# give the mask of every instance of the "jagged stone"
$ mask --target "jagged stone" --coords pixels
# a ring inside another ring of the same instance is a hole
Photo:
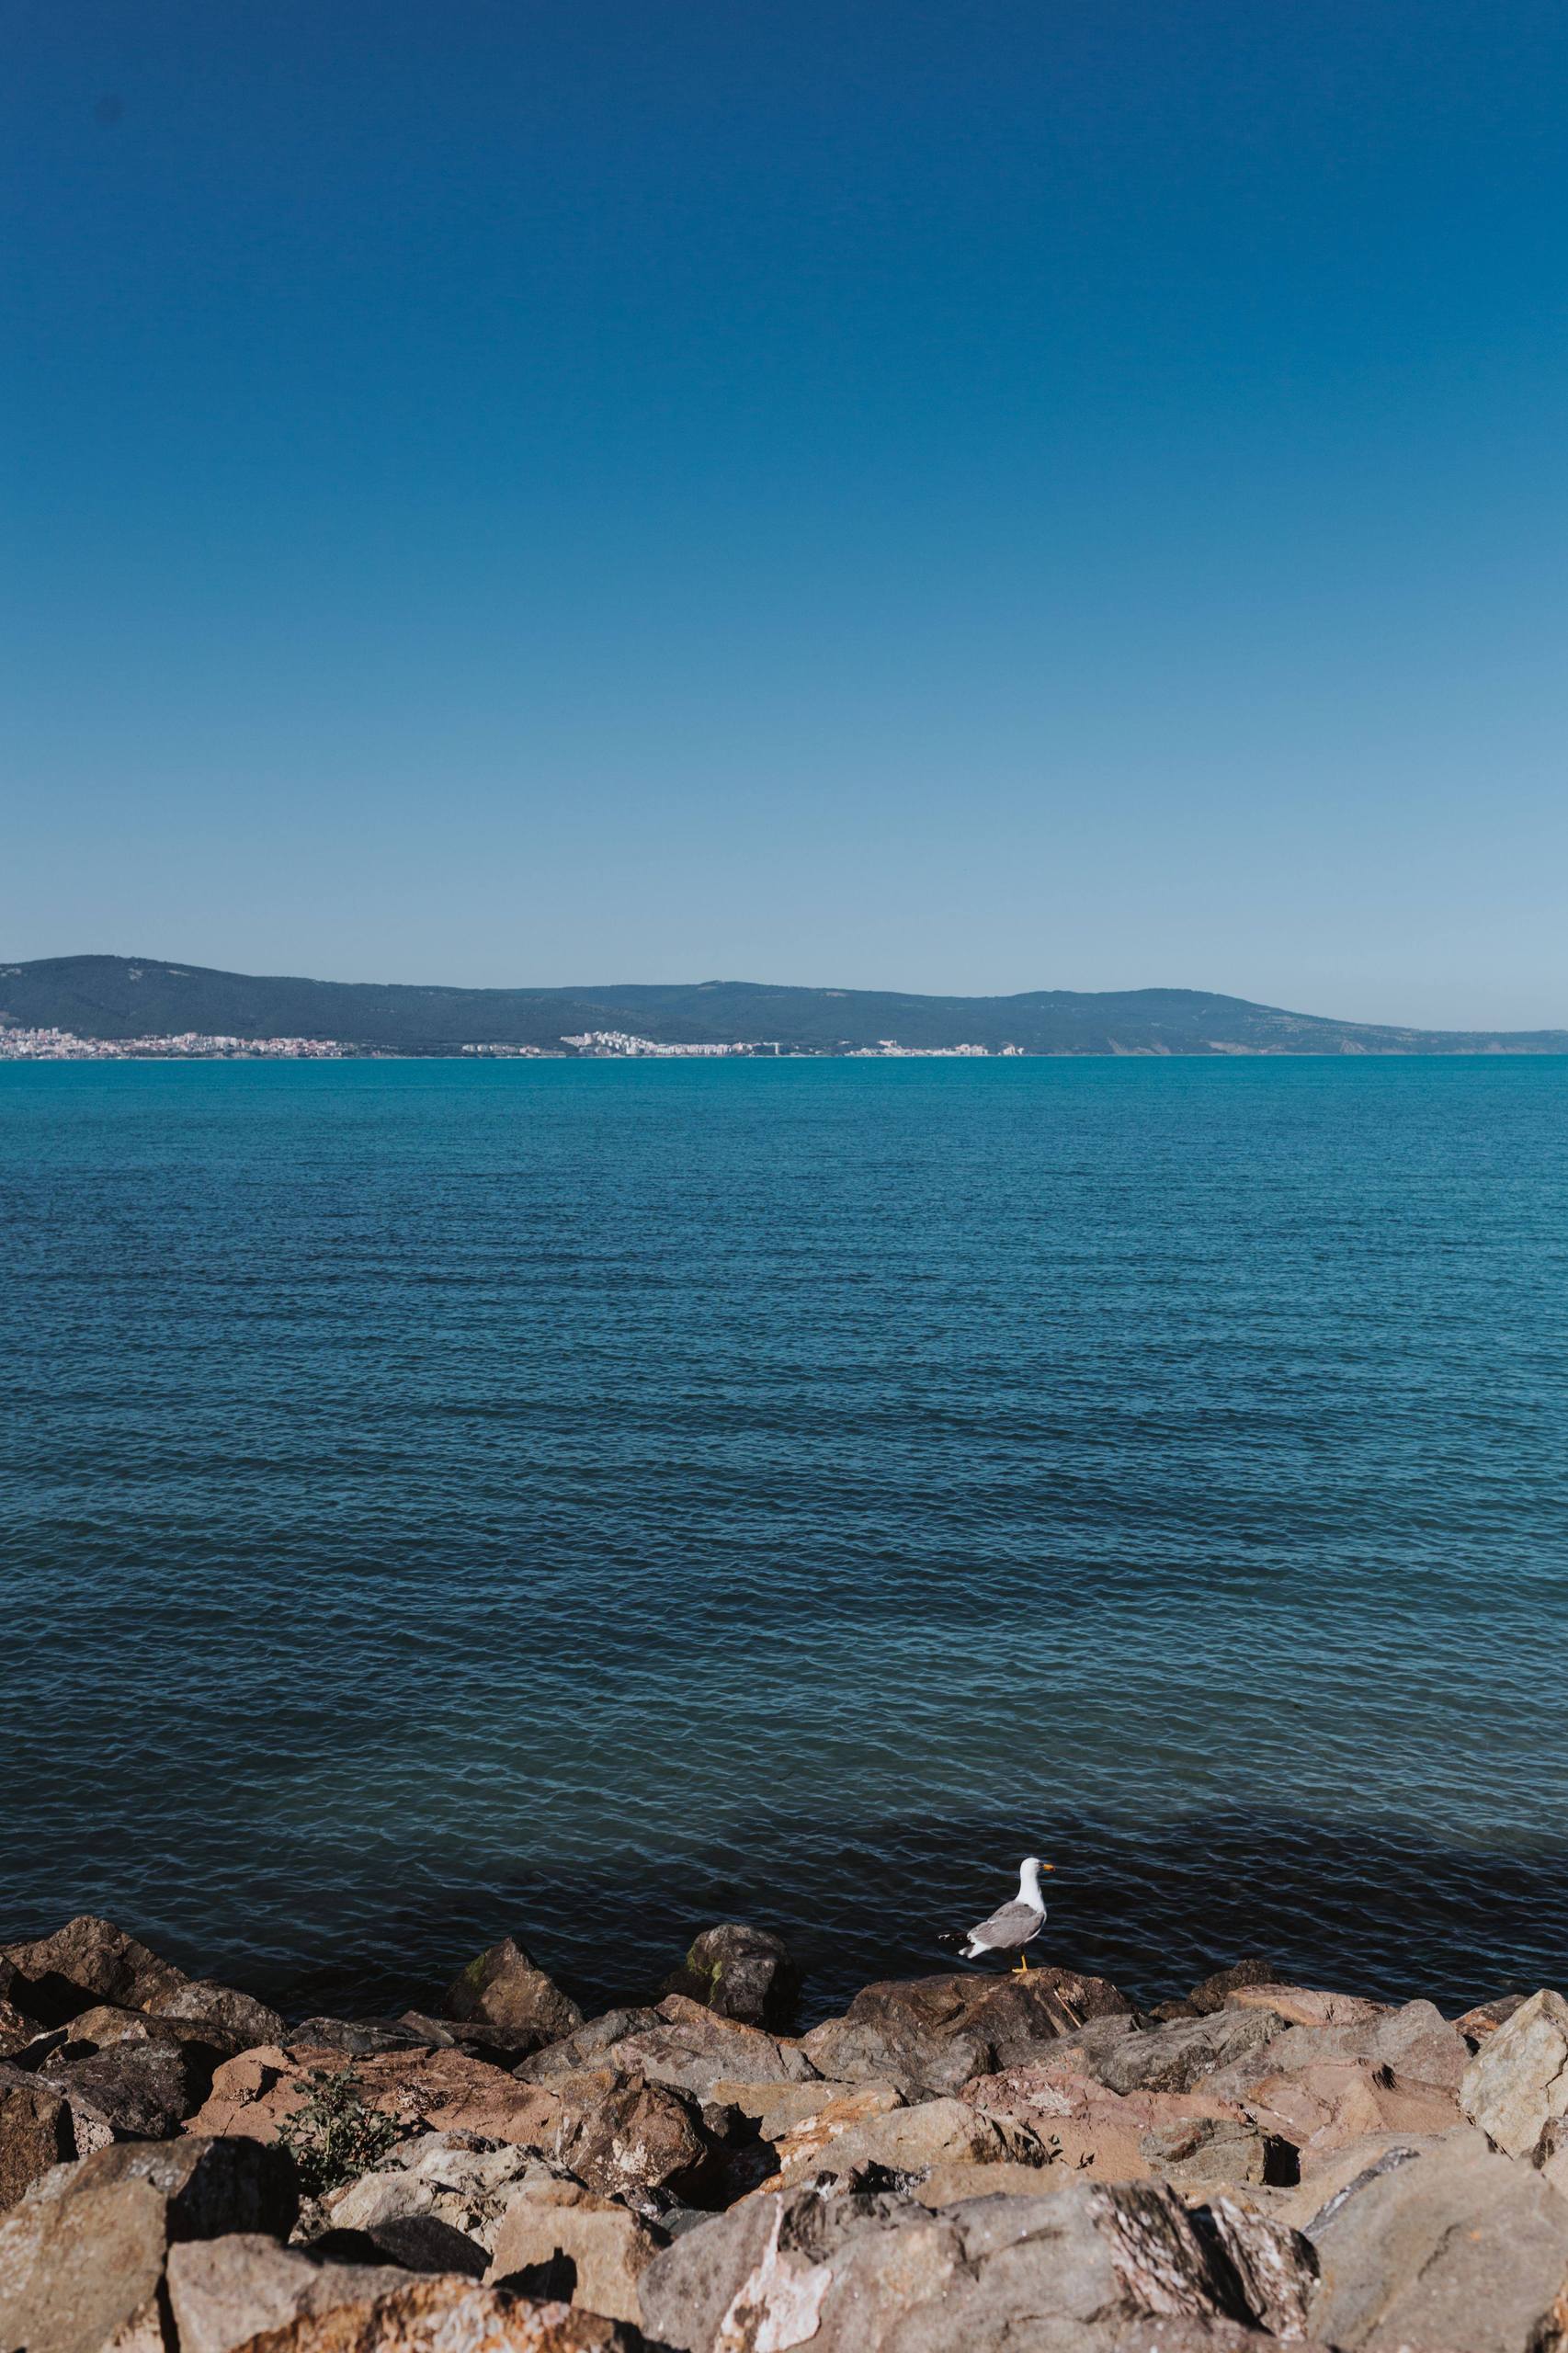
[[[307,2313],[248,2340],[247,2353],[633,2353],[636,2336],[618,2323],[555,2302],[540,2302],[513,2297],[501,2290],[463,2279],[419,2279],[373,2297],[338,2304],[320,2313]]]
[[[616,2320],[636,2324],[641,2315],[637,2281],[665,2242],[643,2219],[618,2202],[599,2197],[577,2184],[558,2182],[514,2193],[494,2229],[489,2279],[526,2293],[537,2292],[531,2282],[562,2276],[570,2264],[573,2285],[567,2302]]]
[[[226,2057],[242,2051],[285,2039],[288,2031],[282,2018],[266,2004],[241,1991],[210,1980],[192,1980],[157,2002],[154,2016],[200,2027]]]
[[[616,2008],[585,2023],[582,2027],[533,2053],[514,2069],[519,2080],[546,2083],[610,2063],[608,2055],[616,2046],[632,2037],[657,2029],[662,2023],[659,2010],[646,2006]]]
[[[550,2143],[561,2119],[561,2105],[551,2089],[519,2083],[511,2075],[455,2050],[374,2053],[349,2063],[355,2090],[367,2108],[392,2120],[400,2131],[467,2131],[495,2140],[542,2148]],[[317,2048],[263,2046],[226,2063],[216,2071],[210,2093],[187,2130],[275,2140],[279,2127],[311,2095],[315,2074],[337,2074],[346,2064],[343,2054]]]
[[[167,2252],[167,2291],[181,2353],[231,2353],[259,2334],[285,2325],[301,2315],[320,2313],[339,2303],[365,2301],[407,2284],[402,2270],[391,2263],[374,2267],[324,2261],[260,2234],[235,2233],[208,2241],[176,2244]]]
[[[885,2108],[881,2113],[856,2119],[835,2136],[781,2153],[780,2183],[786,2189],[803,2178],[850,2175],[868,2165],[910,2177],[926,2174],[934,2166],[1014,2165],[1035,2169],[1048,2164],[1050,2152],[1037,2131],[1009,2117],[989,2115],[953,2097],[943,2097],[914,2105]]]
[[[1035,2058],[1089,2020],[1116,2019],[1118,2033],[1131,2026],[1130,2004],[1108,1982],[1041,1967],[1024,1975],[993,1976],[971,1972],[874,1984],[858,1995],[843,2017],[824,2022],[803,2039],[799,2049],[820,2075],[843,2080],[888,2079],[912,2097],[956,2093],[967,2079]]]
[[[28,1992],[11,1994],[17,2006],[51,2026],[97,2004],[108,2003],[130,2008],[153,2008],[189,1984],[186,1974],[105,1919],[84,1914],[48,1937],[3,1948],[4,1958],[28,1984]]]
[[[588,2051],[590,2039],[597,2044],[590,2067],[646,2078],[702,2100],[728,2098],[737,2086],[810,2080],[817,2073],[798,2044],[737,2020],[724,2018],[680,1995],[664,1998],[653,2013],[635,2013],[638,2021],[630,2031],[607,2041],[589,2029],[521,2066],[518,2080],[553,2083],[561,2077],[560,2056],[567,2049]]]
[[[0,2210],[10,2208],[46,2171],[76,2154],[70,2107],[57,2091],[29,2074],[0,2063]]]
[[[690,2103],[667,2086],[605,2071],[562,2081],[551,2088],[560,2106],[560,2121],[548,2145],[551,2157],[600,2194],[631,2198],[657,2189],[681,2198],[699,2190],[716,2167],[718,2151]]]
[[[1387,2140],[1371,2162],[1340,2186],[1303,2228],[1317,2250],[1322,2279],[1310,2306],[1310,2323],[1316,2333],[1348,2353],[1399,2344],[1462,2349],[1462,2353],[1557,2353],[1568,2337],[1568,2203],[1532,2170],[1492,2152],[1480,2135],[1461,2129],[1419,2147]]]
[[[812,2190],[756,2198],[674,2243],[642,2275],[641,2297],[645,2329],[686,2353],[752,2353],[809,2342],[812,2353],[965,2353],[1006,2344],[1036,2353],[1108,2353],[1127,2327],[1153,2317],[1254,2325],[1262,2316],[1249,2298],[1257,2295],[1276,2313],[1301,2306],[1315,2268],[1310,2249],[1292,2234],[1238,2211],[1218,2222],[1191,2215],[1174,2194],[1148,2185],[1099,2189],[1078,2180],[1046,2197],[987,2197],[932,2211],[895,2194],[820,2196]]]
[[[788,2025],[800,1995],[801,1976],[785,1943],[775,1935],[741,1923],[728,1923],[704,1930],[693,1940],[682,1966],[665,1982],[662,1994],[684,1995],[701,2004],[721,2016],[776,2030]]]
[[[1541,1989],[1500,2023],[1470,2061],[1460,2086],[1460,2104],[1465,2115],[1499,2148],[1511,2156],[1533,2156],[1549,2122],[1568,2117],[1568,2001],[1553,1990]]]
[[[172,2243],[233,2231],[287,2231],[298,2204],[291,2166],[282,2153],[248,2143],[188,2139],[174,2143],[119,2143],[44,2176],[0,2222],[0,2345],[36,2353],[141,2353],[162,2341],[160,2288],[168,2247]]]
[[[582,2011],[513,1938],[507,1938],[479,1954],[449,1987],[445,2006],[452,2019],[479,2020],[516,2031],[532,2032],[544,2043],[573,2032],[584,2023]]]
[[[71,2105],[79,2145],[99,2132],[113,2140],[166,2140],[202,2105],[213,2074],[211,2053],[153,2037],[118,2040],[84,2056],[62,2062],[53,2054],[40,2070],[40,2079]]]
[[[1278,2030],[1278,2020],[1270,2013],[1242,2009],[1223,2009],[1188,2020],[1177,2020],[1150,2031],[1131,2033],[1114,2042],[1084,2068],[1109,2089],[1123,2094],[1142,2090],[1178,2093],[1189,2090],[1224,2066],[1270,2042]]]
[[[1208,1975],[1190,1990],[1187,1998],[1197,2015],[1210,2015],[1223,2008],[1232,1995],[1240,1990],[1278,1984],[1278,1974],[1271,1962],[1253,1956]]]

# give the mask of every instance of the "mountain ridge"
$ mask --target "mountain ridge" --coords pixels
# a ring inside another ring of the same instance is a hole
[[[78,956],[0,963],[0,1021],[17,1028],[56,1029],[98,1041],[184,1034],[333,1038],[360,1051],[441,1055],[472,1045],[528,1046],[562,1051],[564,1037],[618,1030],[665,1044],[777,1043],[787,1051],[833,1054],[894,1040],[904,1049],[932,1051],[966,1044],[1033,1054],[1568,1053],[1568,1029],[1449,1031],[1335,1020],[1210,992],[1163,988],[1103,992],[1034,990],[1004,996],[960,996],[723,981],[680,983],[604,983],[535,989],[473,989],[437,984],[324,982],[298,976],[242,974],[153,957]]]

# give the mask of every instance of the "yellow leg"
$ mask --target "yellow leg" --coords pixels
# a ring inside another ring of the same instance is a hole
[[[1027,1960],[1027,1955],[1020,1951],[1018,1961],[1013,1973],[1023,1974],[1028,1974],[1028,1967]]]

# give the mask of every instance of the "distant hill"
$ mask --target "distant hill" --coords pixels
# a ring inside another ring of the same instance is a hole
[[[1011,1044],[1030,1054],[1438,1053],[1568,1051],[1568,1031],[1440,1032],[1348,1023],[1280,1010],[1233,997],[1173,988],[1097,993],[1040,991],[1003,997],[966,997],[774,986],[741,982],[516,990],[480,990],[249,976],[144,958],[83,956],[0,965],[0,1017],[23,1027],[57,1028],[98,1040],[194,1031],[249,1038],[303,1036],[335,1039],[364,1050],[434,1055],[481,1043],[560,1047],[562,1036],[617,1029],[665,1042],[776,1041],[790,1051],[830,1053],[892,1039],[907,1047]]]

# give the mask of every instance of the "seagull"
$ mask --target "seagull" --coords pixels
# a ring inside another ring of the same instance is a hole
[[[1017,1953],[1016,1973],[1028,1974],[1028,1963],[1022,1949],[1040,1933],[1046,1916],[1046,1907],[1040,1883],[1040,1872],[1051,1870],[1054,1867],[1030,1856],[1020,1863],[1018,1894],[968,1931],[960,1946],[960,1957],[971,1961],[989,1952]],[[944,1941],[960,1942],[956,1937]]]

